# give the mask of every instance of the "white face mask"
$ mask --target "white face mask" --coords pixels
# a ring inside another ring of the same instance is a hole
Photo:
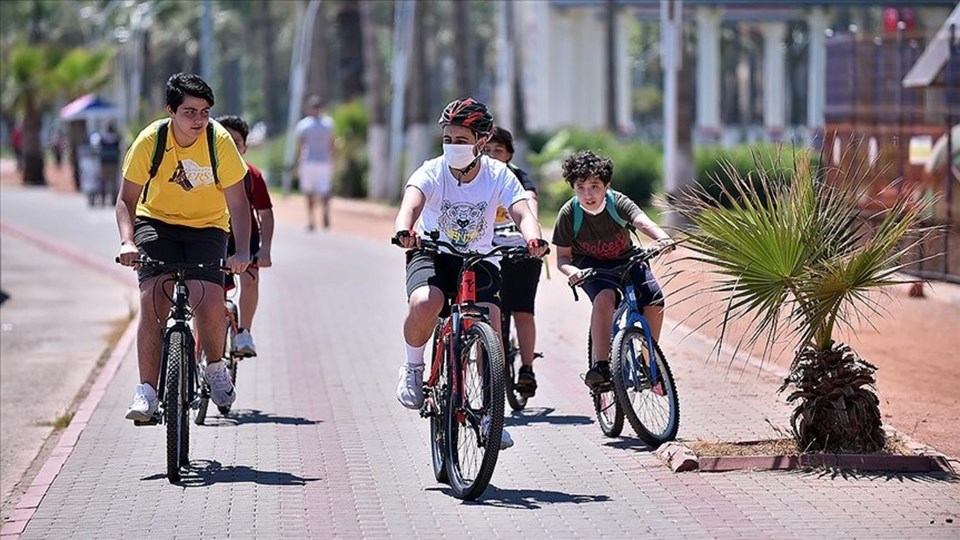
[[[584,212],[594,216],[598,215],[604,211],[606,206],[606,197],[604,197],[601,203],[596,210],[591,210],[581,205]]]
[[[474,145],[468,144],[443,144],[443,154],[447,165],[455,169],[462,169],[470,165],[474,158]]]

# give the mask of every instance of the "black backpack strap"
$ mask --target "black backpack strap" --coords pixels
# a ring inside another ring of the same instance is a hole
[[[165,149],[169,127],[169,120],[166,120],[157,125],[155,145],[151,160],[151,165],[148,179],[144,186],[142,193],[142,202],[146,202],[148,189],[150,182],[157,174],[165,153]]]
[[[215,183],[218,187],[220,184],[218,174],[218,165],[215,141],[215,135],[214,131],[213,120],[208,123],[206,130],[207,143],[210,156],[210,162]]]

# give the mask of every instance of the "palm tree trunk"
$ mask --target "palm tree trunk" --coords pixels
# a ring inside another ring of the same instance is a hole
[[[283,131],[277,112],[277,97],[280,93],[275,91],[276,72],[274,59],[275,39],[272,18],[270,14],[270,7],[273,0],[260,0],[260,23],[259,27],[261,35],[261,75],[264,112],[264,117],[268,136]],[[291,106],[298,106],[298,104],[291,104]]]
[[[387,175],[388,135],[386,107],[382,90],[385,86],[380,55],[376,46],[378,29],[374,17],[374,6],[372,2],[362,2],[359,7],[364,59],[364,81],[368,90],[365,95],[365,102],[368,116],[367,139],[368,169],[368,197],[375,199],[382,200],[387,198]]]
[[[23,166],[22,175],[23,183],[27,185],[44,185],[46,181],[44,174],[44,157],[40,134],[42,123],[42,113],[39,109],[33,96],[27,96],[25,102],[23,124]]]
[[[311,58],[309,63],[306,92],[307,95],[320,95],[327,99],[331,98],[329,70],[329,61],[328,28],[326,3],[321,1],[316,15],[312,37],[311,52]]]
[[[431,125],[428,107],[428,89],[424,83],[427,79],[426,52],[425,40],[414,38],[411,49],[410,74],[408,80],[408,115],[406,175],[410,174],[424,161],[431,157]],[[424,32],[426,13],[430,3],[423,0],[416,0],[414,5],[413,28],[413,36],[424,36]]]
[[[470,96],[474,93],[474,86],[473,75],[475,71],[474,66],[473,44],[474,40],[470,22],[470,2],[456,0],[453,4],[453,24],[454,34],[457,38],[457,45],[454,50],[455,70],[455,95],[457,99]]]
[[[606,76],[606,119],[607,129],[613,133],[617,133],[616,94],[616,14],[615,0],[606,0],[605,18],[606,28],[606,67],[607,71]]]
[[[340,5],[340,10],[337,16],[337,55],[339,61],[340,96],[345,102],[364,95],[364,56],[368,53],[364,53],[364,36],[362,30],[361,13],[363,9],[375,10],[377,5],[365,6],[368,2],[360,2],[356,0],[341,0]]]

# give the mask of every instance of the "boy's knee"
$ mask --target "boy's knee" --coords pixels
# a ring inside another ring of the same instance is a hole
[[[442,309],[443,301],[443,294],[430,287],[421,287],[412,293],[409,300],[409,310],[411,314],[416,317],[436,317]]]
[[[613,310],[616,303],[616,296],[613,290],[604,290],[597,294],[593,301],[594,309],[599,310]]]

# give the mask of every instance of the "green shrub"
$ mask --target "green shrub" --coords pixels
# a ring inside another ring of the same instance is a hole
[[[545,143],[540,153],[531,155],[529,162],[538,169],[538,176],[543,179],[542,197],[541,205],[551,211],[557,211],[572,195],[572,190],[561,178],[561,162],[576,151],[589,150],[612,159],[614,163],[613,188],[623,193],[642,206],[647,205],[660,182],[662,175],[662,158],[656,148],[637,142],[621,144],[610,134],[605,132],[570,130],[561,130]]]
[[[337,152],[333,183],[334,193],[341,196],[355,198],[364,198],[367,193],[367,186],[368,158],[366,150],[366,139],[368,122],[367,113],[363,100],[358,98],[349,102],[342,104],[333,109],[330,114],[335,124],[335,129]]]
[[[712,147],[697,148],[695,152],[696,184],[710,196],[729,208],[731,196],[737,197],[732,174],[737,177],[750,179],[750,184],[757,191],[763,193],[758,171],[767,172],[773,178],[790,180],[793,175],[795,158],[801,153],[792,148],[769,144],[745,145],[727,149]],[[818,156],[812,156],[813,164],[815,168]],[[762,195],[760,200],[767,200]]]

